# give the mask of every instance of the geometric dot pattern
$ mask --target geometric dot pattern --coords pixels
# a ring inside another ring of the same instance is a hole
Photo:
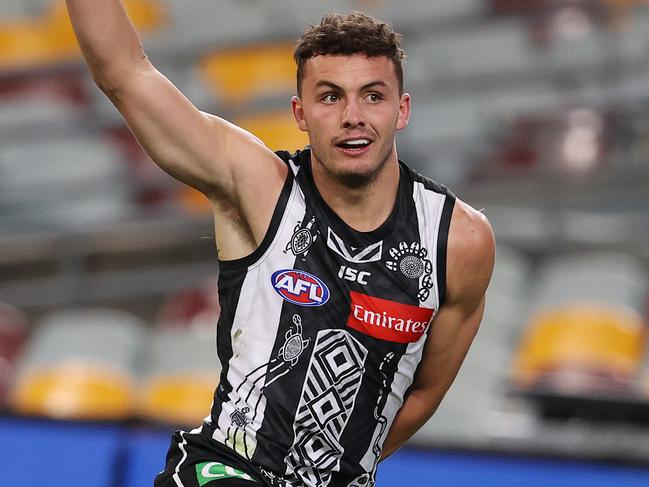
[[[354,406],[354,402],[361,384],[367,349],[345,330],[323,330],[318,333],[294,421],[294,442],[284,460],[287,466],[286,477],[302,485],[324,487],[329,483],[332,471],[336,468],[344,451],[339,442]]]

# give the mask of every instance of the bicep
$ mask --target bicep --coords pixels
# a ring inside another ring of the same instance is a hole
[[[246,171],[261,178],[272,178],[278,163],[274,154],[252,135],[221,118],[201,112],[161,73],[146,60],[137,69],[120,77],[120,83],[109,90],[104,90],[120,112],[139,142],[150,157],[164,170],[177,179],[201,191],[210,197],[236,199],[236,184],[237,174]]]
[[[485,217],[460,201],[454,210],[449,235],[447,262],[447,301],[432,322],[415,387],[428,388],[435,388],[440,394],[444,394],[454,379],[471,345],[480,325],[485,308],[485,293],[493,270],[495,251],[495,244],[491,228]]]
[[[483,314],[485,301],[483,296],[471,310],[460,306],[446,305],[438,314],[431,325],[420,369],[414,384],[414,389],[427,389],[436,391],[432,397],[443,396],[455,378],[466,355],[477,333]]]

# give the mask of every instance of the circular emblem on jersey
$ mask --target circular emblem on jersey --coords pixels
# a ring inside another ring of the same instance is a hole
[[[297,257],[299,256],[302,260],[306,260],[310,248],[317,240],[319,232],[317,228],[315,216],[309,217],[311,218],[305,217],[303,221],[298,221],[294,229],[291,238],[284,249],[284,253],[290,252]]]
[[[290,243],[291,249],[293,254],[297,255],[305,253],[310,247],[313,242],[313,238],[309,229],[303,228],[297,231],[293,236]]]
[[[292,269],[284,269],[274,272],[271,277],[271,280],[274,290],[285,300],[293,304],[312,307],[324,305],[328,300],[330,295],[329,290],[325,283],[318,277],[304,271]]]
[[[386,261],[385,264],[388,269],[395,272],[398,270],[406,277],[410,279],[417,279],[420,281],[417,297],[422,302],[428,299],[433,283],[432,273],[433,269],[431,261],[427,257],[429,252],[417,242],[412,242],[409,244],[405,242],[401,242],[395,247],[390,249],[389,253],[391,260]]]
[[[400,242],[397,247],[390,249],[389,255],[393,259],[386,262],[386,267],[393,271],[400,270],[402,274],[411,279],[418,279],[423,275],[432,273],[432,265],[429,259],[427,259],[427,249],[421,247],[418,242],[413,242],[409,245],[404,242]]]
[[[424,274],[424,265],[422,259],[413,255],[405,255],[399,263],[399,268],[402,273],[407,277],[413,279],[417,279]]]

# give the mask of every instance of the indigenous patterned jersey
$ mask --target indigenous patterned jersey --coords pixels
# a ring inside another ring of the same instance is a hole
[[[203,427],[211,437],[257,471],[269,485],[301,486],[364,487],[372,485],[383,442],[417,370],[431,320],[444,302],[447,236],[455,198],[447,189],[427,179],[400,163],[400,181],[395,207],[386,222],[373,232],[355,232],[328,207],[313,183],[309,149],[295,153],[277,152],[290,168],[267,234],[259,248],[248,257],[220,263],[219,290],[222,310],[217,333],[218,354],[223,367],[210,418]]]

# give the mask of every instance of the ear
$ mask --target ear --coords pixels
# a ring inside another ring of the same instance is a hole
[[[304,117],[304,112],[301,100],[298,96],[293,96],[291,99],[292,111],[298,127],[301,131],[306,132],[307,130],[307,126],[306,121]]]
[[[399,107],[399,113],[397,122],[396,127],[397,130],[401,130],[407,127],[409,121],[411,110],[411,97],[409,93],[405,93],[401,95]]]

